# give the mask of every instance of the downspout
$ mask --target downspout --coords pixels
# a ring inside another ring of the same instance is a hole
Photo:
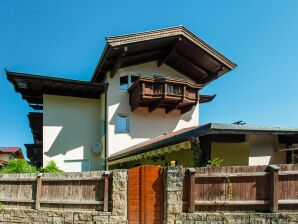
[[[104,106],[105,104],[105,110],[104,125],[105,141],[105,150],[104,148],[105,152],[105,170],[108,170],[108,166],[106,160],[106,159],[108,155],[107,152],[108,154],[108,149],[107,151],[108,145],[108,138],[107,134],[108,136],[107,129],[107,116],[108,118],[107,113],[107,95],[108,83],[107,85],[105,95],[105,101]]]

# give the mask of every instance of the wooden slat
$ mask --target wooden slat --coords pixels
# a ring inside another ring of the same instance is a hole
[[[281,171],[279,172],[279,176],[292,175],[298,175],[298,170],[294,170],[292,171]]]
[[[36,180],[36,178],[0,178],[0,182],[35,182]]]
[[[34,203],[35,201],[36,200],[26,199],[18,199],[6,198],[2,198],[1,197],[0,202],[5,202],[20,203]]]
[[[195,174],[195,178],[217,178],[222,177],[220,178],[231,177],[249,177],[264,176],[268,176],[271,174],[268,172],[256,172],[252,173],[224,173],[200,174]]]
[[[71,200],[64,201],[56,200],[41,200],[40,203],[43,204],[60,204],[77,205],[81,205],[79,204],[88,205],[102,205],[105,203],[102,201],[87,201]],[[109,203],[111,203],[110,201]]]
[[[293,199],[295,200],[278,200],[278,203],[282,205],[285,204],[298,204],[298,199]]]
[[[243,201],[239,200],[240,201],[195,201],[195,205],[265,205],[270,203],[270,201],[268,200],[247,200]]]
[[[51,181],[55,182],[60,181],[97,181],[103,179],[102,177],[75,177],[59,178],[53,178],[49,177],[51,178],[43,178],[43,181],[49,182]]]

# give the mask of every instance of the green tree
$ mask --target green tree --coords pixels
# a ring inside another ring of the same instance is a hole
[[[2,170],[1,168],[0,173],[5,174],[22,173],[36,173],[38,172],[37,168],[31,165],[26,161],[21,159],[12,159],[14,160],[10,160],[6,166]]]

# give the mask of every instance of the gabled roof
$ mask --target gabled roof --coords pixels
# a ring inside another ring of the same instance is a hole
[[[183,26],[175,27],[125,35],[110,37],[106,37],[107,43],[105,48],[98,63],[91,81],[102,82],[107,71],[111,71],[111,77],[119,68],[157,60],[158,66],[166,64],[181,73],[190,78],[198,83],[205,84],[215,79],[238,66],[221,54]]]
[[[26,100],[32,108],[37,109],[42,109],[43,99],[43,94],[59,95],[64,96],[69,96],[87,98],[92,98],[96,99],[100,98],[101,93],[105,92],[108,84],[100,83],[95,83],[84,81],[73,80],[69,79],[55,78],[46,76],[42,76],[29,74],[13,72],[6,70],[7,77],[9,81],[14,85],[15,91],[20,93],[22,96],[22,98]]]
[[[171,145],[189,140],[190,137],[205,136],[213,134],[269,134],[278,136],[281,143],[298,143],[298,129],[294,128],[286,128],[266,126],[235,125],[231,124],[210,123],[205,125],[186,128],[164,135],[159,136],[138,144],[128,148],[115,153],[107,157],[107,161],[112,161],[129,156],[150,151]]]
[[[19,147],[0,147],[0,153],[14,153],[22,149]]]
[[[0,147],[0,154],[14,154],[19,156],[17,157],[24,159],[24,157],[22,151],[20,147]]]

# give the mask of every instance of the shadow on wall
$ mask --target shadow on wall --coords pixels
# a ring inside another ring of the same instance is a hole
[[[191,121],[197,110],[192,110],[182,115],[181,116],[180,110],[175,110],[170,113],[166,114],[164,108],[159,108],[149,114],[148,108],[144,107],[139,107],[134,111],[129,114],[130,129],[129,136],[132,138],[153,138],[161,135],[170,133],[174,131],[177,127],[179,122],[183,122],[187,123],[187,122]],[[109,123],[110,125],[114,125],[115,129],[115,135],[116,133],[116,118],[118,114],[126,114],[121,112],[121,102],[116,111],[113,115]],[[183,124],[181,128],[185,127]],[[197,125],[196,123],[192,126]]]
[[[99,113],[100,113],[98,101],[90,101],[83,98],[79,103],[77,99],[67,99],[55,103],[54,106],[47,108],[44,113],[44,154],[49,157],[49,161],[52,157],[61,162],[65,160],[79,160],[90,159],[90,166],[91,170],[97,169],[94,164],[98,165],[98,159],[102,157],[102,153],[94,154],[91,149],[92,145],[101,141],[102,131],[102,126],[104,127],[103,121],[100,120]],[[60,158],[56,157],[60,155]]]

